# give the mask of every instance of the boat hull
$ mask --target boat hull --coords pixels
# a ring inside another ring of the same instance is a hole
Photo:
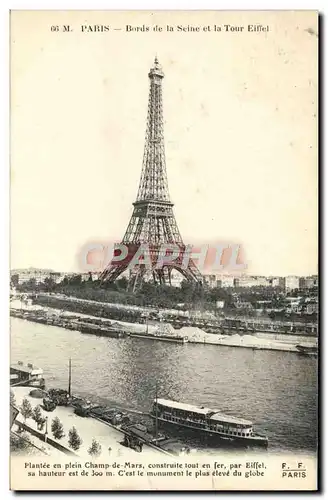
[[[45,389],[45,379],[29,380],[25,379],[27,380],[22,380],[15,383],[16,382],[12,382],[10,385],[12,386],[19,387],[19,386],[24,387],[29,387],[36,388]]]
[[[241,447],[245,448],[250,447],[255,447],[268,448],[268,439],[264,436],[258,435],[256,434],[250,437],[234,436],[228,436],[222,433],[199,428],[195,428],[179,422],[171,422],[161,418],[157,417],[158,426],[172,431],[180,436],[189,436],[207,444],[207,445],[214,446]],[[156,417],[150,413],[151,419],[156,420]]]
[[[79,331],[84,334],[90,334],[98,336],[114,338],[121,338],[125,336],[126,335],[122,332],[117,330],[103,329],[98,327],[88,326],[81,326],[80,328],[79,326]]]
[[[318,356],[318,348],[313,346],[314,347],[310,346],[296,345],[299,355],[300,355],[313,358],[317,358]]]

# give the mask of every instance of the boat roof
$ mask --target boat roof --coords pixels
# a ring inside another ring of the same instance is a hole
[[[188,404],[164,399],[157,399],[157,403],[167,407],[185,411],[195,413],[206,416],[207,414],[211,420],[215,420],[221,422],[245,425],[252,425],[251,421],[220,413],[219,410],[202,407],[198,407],[193,405]]]
[[[236,424],[251,426],[253,425],[252,421],[228,415],[223,414],[214,410],[216,414],[211,415],[210,419],[212,420],[216,420],[216,421],[229,423]]]

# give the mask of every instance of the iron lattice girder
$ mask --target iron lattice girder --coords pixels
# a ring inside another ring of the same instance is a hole
[[[122,260],[112,261],[110,265],[104,272],[102,278],[107,281],[113,281],[126,270],[130,270],[130,281],[142,277],[151,273],[158,278],[160,283],[170,283],[171,279],[171,273],[174,269],[178,271],[189,281],[193,281],[202,282],[202,277],[198,268],[190,256],[191,249],[183,244],[171,243],[167,243],[168,248],[165,247],[166,243],[152,244],[145,242],[135,242],[133,243],[122,243],[127,246],[128,251],[127,256]],[[164,256],[169,256],[172,250],[178,250],[178,254],[169,262],[163,260]],[[139,257],[142,259],[140,265],[132,261],[139,250],[140,252]],[[114,255],[120,255],[121,249],[119,245],[118,252],[114,251]],[[169,278],[163,281],[162,276]]]
[[[146,136],[141,177],[137,197],[137,201],[151,199],[155,200],[170,201],[166,169],[164,139],[163,110],[162,107],[162,80],[164,73],[159,79],[157,73],[152,73],[152,69],[149,74],[150,82],[150,89],[148,106],[147,125]]]
[[[178,228],[176,222],[173,211],[173,205],[171,202],[151,201],[140,201],[134,203],[134,210],[126,232],[122,241],[124,243],[140,242],[159,243],[174,243],[183,244],[183,242]]]
[[[156,57],[155,62],[148,75],[150,80],[150,89],[149,93],[146,135],[141,176],[136,202],[133,203],[134,210],[122,241],[122,244],[129,246],[129,254],[133,245],[135,253],[141,243],[149,243],[151,263],[157,263],[161,250],[161,245],[166,243],[179,245],[179,248],[185,248],[173,212],[173,204],[170,200],[166,169],[164,138],[162,94],[162,82],[164,75]],[[182,257],[181,257],[159,269],[152,268],[153,278],[161,283],[170,283],[172,269],[178,270],[188,281],[202,282],[202,276],[194,262],[190,259],[186,268],[182,263]],[[112,261],[102,274],[100,279],[112,282],[121,274],[128,269],[130,256],[127,261],[119,262]],[[135,289],[137,285],[149,271],[141,264],[130,271],[129,287]]]

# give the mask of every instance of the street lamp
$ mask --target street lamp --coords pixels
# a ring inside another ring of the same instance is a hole
[[[48,416],[46,416],[45,419],[45,430],[44,441],[47,442],[48,428]]]

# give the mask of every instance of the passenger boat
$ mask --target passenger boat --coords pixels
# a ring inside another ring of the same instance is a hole
[[[267,437],[254,432],[252,422],[247,420],[220,413],[218,410],[195,406],[179,402],[163,399],[155,399],[150,416],[159,424],[168,424],[172,426],[183,428],[193,431],[198,435],[210,437],[212,441],[216,440],[249,446],[254,445],[267,447],[268,443]]]
[[[43,370],[39,368],[35,367],[29,362],[26,366],[20,361],[16,364],[12,364],[10,367],[10,386],[27,386],[36,387],[44,389],[45,385],[45,381],[43,377]]]

